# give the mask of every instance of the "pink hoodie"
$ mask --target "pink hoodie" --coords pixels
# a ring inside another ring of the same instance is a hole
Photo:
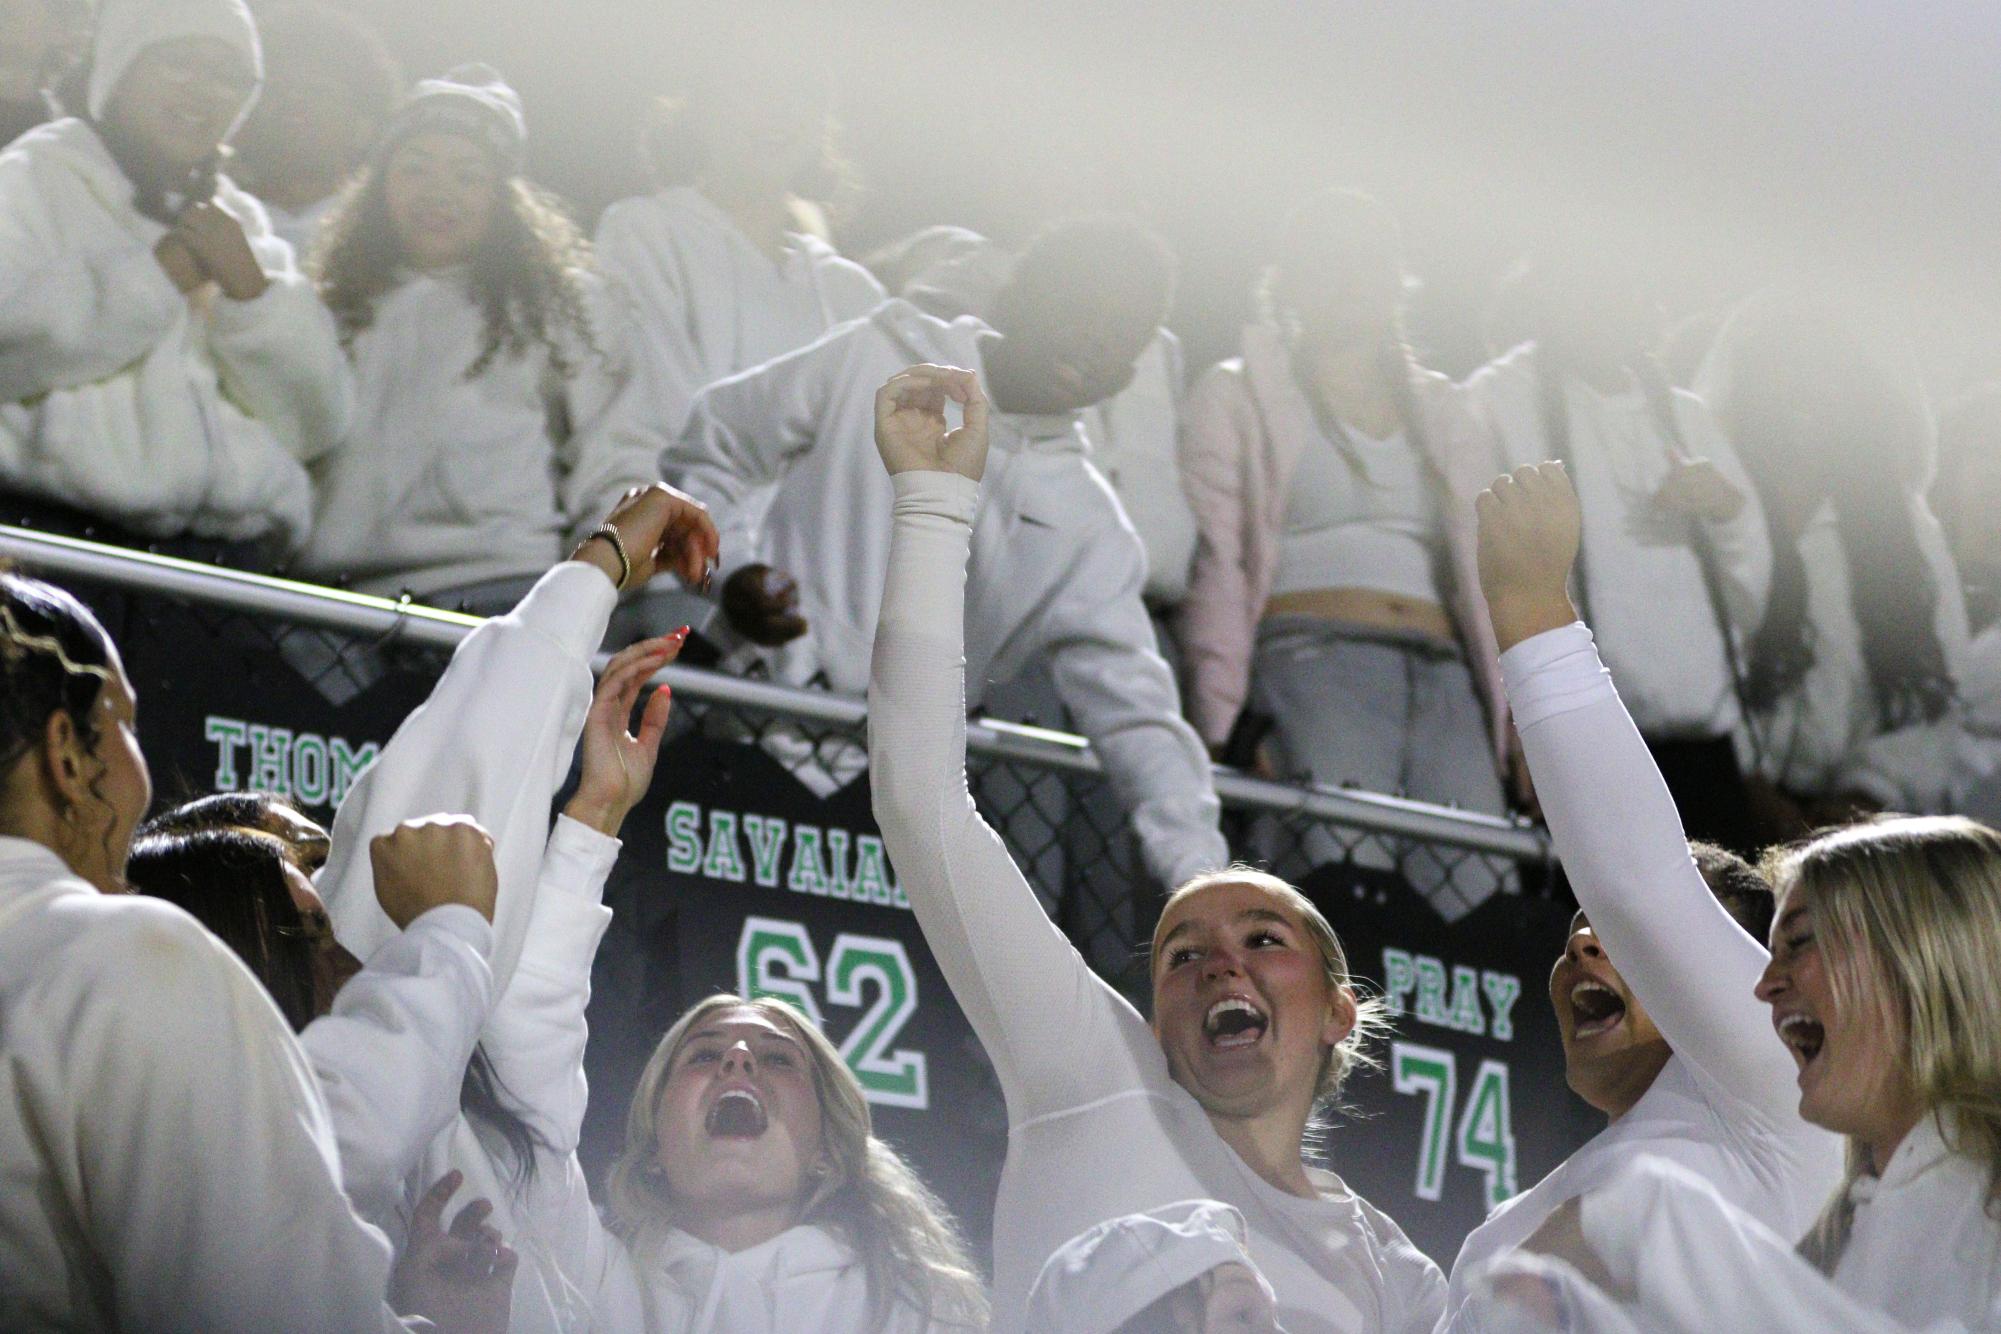
[[[1290,350],[1276,328],[1254,324],[1243,331],[1242,356],[1218,365],[1198,380],[1184,405],[1180,451],[1183,484],[1197,519],[1199,536],[1189,590],[1179,609],[1178,630],[1187,665],[1189,706],[1198,730],[1212,746],[1226,740],[1248,696],[1255,633],[1275,577],[1291,479],[1302,450],[1323,438],[1313,410],[1293,375]],[[1502,469],[1498,450],[1463,404],[1461,390],[1443,375],[1421,370],[1414,386],[1434,464],[1447,490],[1442,502],[1451,584],[1445,595],[1487,709],[1497,764],[1506,757],[1508,726],[1496,644],[1478,584],[1473,499]]]

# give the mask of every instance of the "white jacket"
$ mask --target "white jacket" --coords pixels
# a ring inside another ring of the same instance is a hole
[[[206,284],[183,297],[152,254],[166,228],[132,209],[133,189],[91,126],[68,118],[35,129],[0,154],[0,487],[87,510],[155,537],[195,535],[240,540],[274,535],[289,549],[303,540],[311,520],[311,493],[303,465],[343,437],[353,398],[331,318],[297,270],[289,247],[270,232],[261,205],[223,178],[216,201],[239,221],[271,284],[259,298],[239,303]]]
[[[20,839],[0,837],[0,1165],[0,1328],[86,1330],[355,1330],[400,1328],[382,1301],[391,1261],[385,1240],[350,1212],[327,1109],[304,1057],[274,1005],[243,964],[179,908],[141,896],[108,896],[77,878],[46,847]]]
[[[679,186],[612,204],[603,215],[595,238],[599,261],[607,277],[626,292],[634,308],[638,345],[652,367],[663,428],[672,436],[682,430],[695,395],[708,384],[811,343],[832,326],[867,313],[887,295],[872,274],[811,235],[789,233],[785,256],[776,263],[745,237],[728,215],[693,187]]]
[[[1564,387],[1574,477],[1584,514],[1583,557],[1589,613],[1602,653],[1638,726],[1647,736],[1694,739],[1731,735],[1741,716],[1716,611],[1710,602],[1686,522],[1663,517],[1651,501],[1669,471],[1670,447],[1654,409],[1638,387],[1610,397],[1573,382]],[[1675,389],[1672,401],[1683,452],[1690,458],[1707,458],[1747,500],[1735,519],[1703,524],[1716,557],[1725,613],[1740,643],[1756,629],[1764,614],[1771,569],[1770,543],[1762,508],[1739,458],[1699,398]],[[1492,434],[1507,469],[1553,458],[1541,412],[1536,348],[1530,345],[1515,349],[1468,379],[1467,402]]]
[[[1452,1273],[1452,1307],[1460,1307],[1485,1263],[1525,1242],[1559,1205],[1601,1188],[1640,1153],[1672,1160],[1709,1182],[1721,1197],[1784,1236],[1803,1236],[1842,1177],[1841,1141],[1800,1118],[1795,1063],[1770,1028],[1768,1008],[1752,994],[1770,956],[1718,903],[1694,864],[1672,802],[1593,647],[1591,632],[1580,623],[1536,636],[1503,654],[1502,663],[1515,719],[1558,854],[1605,950],[1674,1052],[1638,1102],[1529,1190],[1504,1203],[1466,1238]]]
[[[1592,1323],[1567,1328],[1646,1330],[1647,1334],[1705,1334],[1718,1330],[1797,1331],[1814,1334],[1967,1334],[2001,1329],[2001,1227],[1988,1210],[1989,1173],[1980,1162],[1949,1150],[1934,1118],[1926,1117],[1906,1136],[1880,1178],[1861,1177],[1849,1188],[1856,1207],[1851,1236],[1830,1280],[1799,1257],[1790,1242],[1732,1207],[1709,1183],[1670,1162],[1643,1156],[1612,1184],[1582,1200],[1582,1233],[1614,1285],[1633,1294],[1625,1303],[1612,1300],[1571,1273],[1558,1272],[1566,1306],[1595,1312]]]
[[[988,682],[1009,680],[1033,662],[1045,664],[1079,729],[1091,740],[1136,828],[1150,873],[1170,885],[1227,862],[1207,754],[1180,712],[1176,685],[1158,649],[1143,603],[1144,553],[1115,496],[1088,459],[1076,417],[995,416],[967,604],[968,708],[977,708]],[[892,490],[873,444],[874,393],[890,376],[917,361],[980,368],[983,325],[969,317],[945,324],[896,299],[805,349],[710,387],[699,397],[687,431],[667,457],[664,469],[710,508],[724,542],[718,584],[747,563],[766,562],[796,578],[810,633],[778,654],[778,675],[797,684],[822,671],[837,692],[865,691],[888,552]],[[761,522],[758,501],[776,488]]]
[[[1442,1314],[1447,1286],[1439,1271],[1388,1217],[1330,1172],[1312,1171],[1317,1197],[1297,1197],[1269,1185],[1221,1137],[1206,1110],[1172,1078],[1158,1040],[1127,1000],[1095,974],[1047,915],[998,836],[978,815],[965,775],[963,599],[977,539],[978,486],[958,475],[914,470],[894,477],[895,521],[870,693],[869,734],[874,810],[897,873],[940,970],[995,1068],[1006,1102],[1010,1144],[994,1207],[995,1329],[1022,1330],[1032,1285],[1052,1253],[1103,1220],[1192,1199],[1217,1200],[1237,1208],[1247,1224],[1249,1255],[1277,1292],[1281,1325],[1295,1334],[1430,1334]]]
[[[1936,722],[1883,731],[1849,589],[1847,558],[1831,501],[1805,527],[1798,542],[1807,577],[1807,617],[1814,661],[1803,679],[1773,710],[1756,715],[1767,777],[1801,793],[1859,791],[1890,809],[1924,814],[1952,809],[1955,775],[1965,738],[1962,706],[1955,706]],[[1964,686],[1970,657],[1970,638],[1963,586],[1942,529],[1922,495],[1912,491],[1908,499],[1919,547],[1937,594],[1933,625],[1954,683]]]
[[[587,286],[596,352],[565,338],[569,375],[558,375],[545,348],[498,354],[477,377],[467,375],[483,344],[485,315],[468,292],[463,269],[433,275],[413,274],[377,301],[373,322],[350,343],[358,402],[353,431],[340,449],[322,458],[314,471],[319,490],[315,530],[297,569],[317,579],[349,577],[360,591],[392,596],[406,589],[422,595],[493,579],[533,576],[554,564],[632,486],[656,480],[655,464],[666,439],[657,429],[649,381],[629,356],[627,316],[598,283]]]

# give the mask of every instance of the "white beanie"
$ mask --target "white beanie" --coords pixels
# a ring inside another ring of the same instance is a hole
[[[524,165],[527,135],[524,107],[518,94],[495,69],[480,62],[457,66],[443,75],[419,81],[378,141],[377,154],[384,154],[407,137],[424,132],[447,132],[468,137],[492,151],[510,174],[518,174]]]
[[[244,55],[258,84],[264,78],[261,54],[255,23],[243,0],[102,0],[98,7],[86,106],[93,120],[101,120],[117,86],[137,58],[148,48],[160,42],[189,37],[215,37]],[[238,123],[256,98],[254,94],[239,111]]]
[[[1100,1223],[1061,1246],[1044,1265],[1029,1296],[1027,1334],[1109,1334],[1169,1293],[1224,1265],[1240,1264],[1248,1268],[1275,1305],[1275,1293],[1249,1257],[1246,1247],[1247,1230],[1242,1215],[1232,1206],[1212,1200],[1190,1200]]]

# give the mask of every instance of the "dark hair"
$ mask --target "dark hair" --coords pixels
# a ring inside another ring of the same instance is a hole
[[[570,218],[560,200],[519,177],[505,177],[487,233],[470,263],[473,298],[485,312],[483,348],[465,373],[468,379],[479,375],[503,352],[519,356],[535,343],[546,349],[555,374],[566,378],[572,369],[566,338],[601,356],[588,310],[584,278],[594,267],[590,242]],[[312,258],[321,296],[335,316],[344,347],[372,324],[377,302],[399,285],[403,253],[387,206],[384,155],[377,154],[325,224]]]
[[[136,891],[166,900],[184,909],[234,952],[249,967],[296,1033],[315,1018],[314,940],[293,898],[283,869],[291,860],[287,846],[275,837],[241,828],[205,828],[183,833],[151,834],[136,841],[126,874]]]
[[[43,743],[50,716],[58,710],[67,713],[86,747],[94,752],[101,739],[93,711],[110,676],[112,641],[94,615],[69,592],[48,583],[0,569],[0,778]]]
[[[1921,547],[1911,501],[1914,486],[1930,465],[1930,427],[1920,388],[1901,385],[1897,376],[1828,313],[1777,303],[1742,316],[1727,335],[1735,341],[1726,390],[1716,406],[1765,502],[1774,565],[1765,618],[1749,642],[1746,692],[1754,708],[1768,710],[1797,688],[1817,659],[1808,605],[1808,576],[1799,544],[1804,528],[1824,502],[1832,505],[1879,724],[1885,731],[1941,717],[1956,691],[1935,624],[1940,590]],[[1827,406],[1805,422],[1795,404],[1799,395]]]
[[[1775,910],[1775,898],[1770,882],[1746,859],[1721,847],[1699,840],[1689,840],[1689,851],[1712,894],[1747,933],[1762,944],[1768,940]]]
[[[537,1168],[536,1151],[553,1149],[549,1141],[508,1103],[503,1083],[482,1048],[475,1046],[461,1084],[460,1108],[469,1117],[490,1127],[500,1138],[510,1161],[507,1173],[509,1185],[517,1190],[533,1181]]]
[[[234,828],[261,831],[273,808],[281,806],[291,809],[291,803],[271,792],[250,791],[214,793],[190,800],[147,819],[139,827],[137,837],[184,834],[210,830]]]
[[[1047,227],[1028,244],[996,299],[993,323],[1005,333],[1024,317],[1039,327],[1060,320],[1065,313],[1087,303],[1115,310],[1149,313],[1154,323],[1164,318],[1174,293],[1177,266],[1172,250],[1159,234],[1135,220],[1111,214],[1068,219]]]

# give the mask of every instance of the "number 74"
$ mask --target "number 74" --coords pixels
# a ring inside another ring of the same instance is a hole
[[[1455,1148],[1457,1163],[1480,1172],[1485,1180],[1486,1205],[1490,1208],[1517,1194],[1516,1147],[1511,1128],[1508,1067],[1504,1062],[1482,1059],[1468,1099],[1454,1131],[1451,1117],[1457,1089],[1456,1057],[1452,1051],[1414,1043],[1394,1042],[1391,1054],[1393,1087],[1400,1094],[1420,1094],[1426,1099],[1415,1191],[1420,1199],[1436,1201],[1442,1198],[1448,1147]]]

